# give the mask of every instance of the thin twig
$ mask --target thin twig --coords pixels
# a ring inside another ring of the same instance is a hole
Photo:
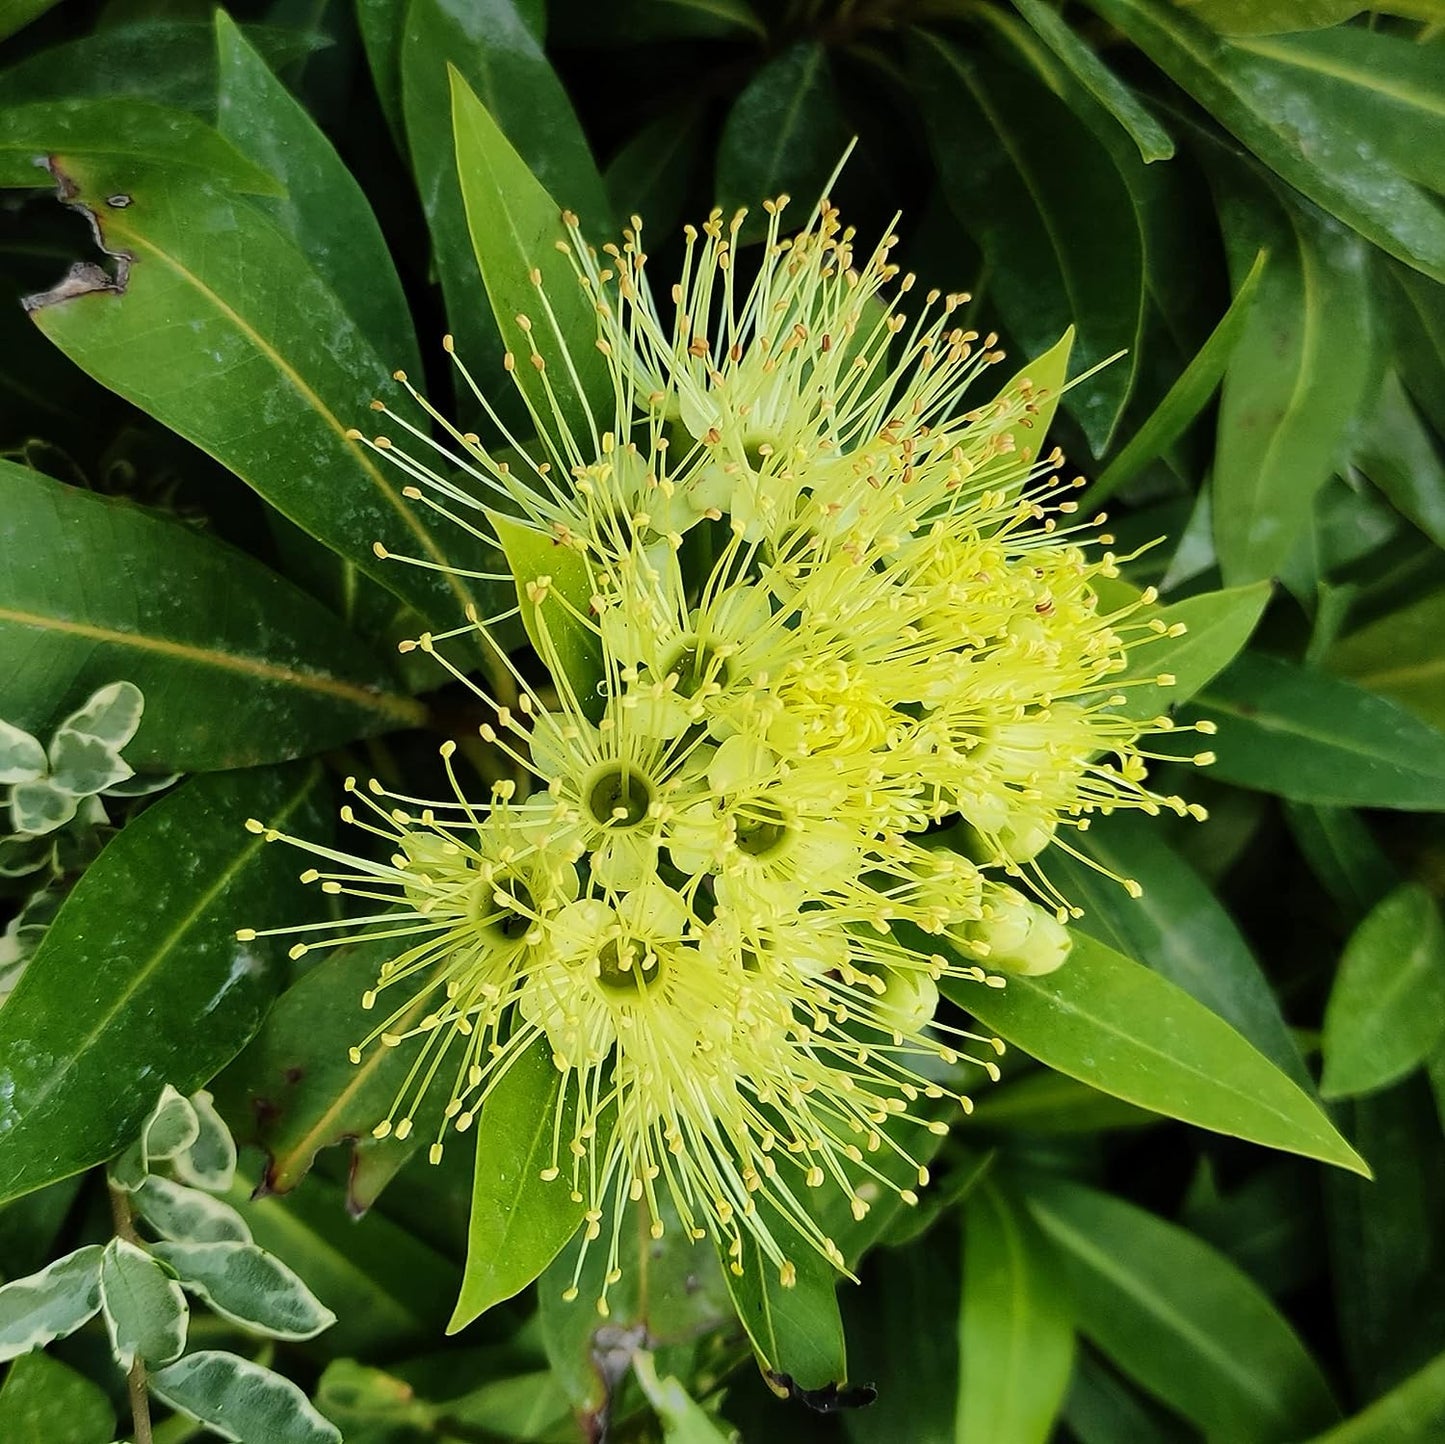
[[[135,1444],[155,1444],[149,1406],[147,1375],[143,1360],[137,1354],[127,1375],[127,1383],[134,1427]],[[128,1191],[108,1181],[108,1188],[116,1236],[138,1246],[141,1242],[134,1225],[134,1215]]]

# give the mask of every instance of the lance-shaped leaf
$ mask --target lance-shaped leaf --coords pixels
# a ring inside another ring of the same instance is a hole
[[[163,1242],[152,1245],[152,1253],[174,1273],[184,1288],[206,1302],[213,1310],[249,1330],[280,1339],[296,1341],[312,1338],[335,1322],[336,1315],[323,1305],[294,1272],[278,1259],[247,1241],[221,1241],[213,1242]]]
[[[234,929],[245,920],[284,925],[302,905],[290,860],[243,827],[256,811],[274,825],[304,832],[321,826],[313,814],[320,769],[299,768],[214,774],[194,780],[146,810],[109,843],[62,906],[0,1018],[0,1199],[15,1196],[104,1160],[137,1134],[160,1076],[191,1090],[234,1055],[255,1030],[279,982],[279,957],[266,941],[237,942]]]
[[[250,1361],[224,1352],[207,1350],[193,1353],[155,1374],[149,1382],[154,1393],[174,1409],[209,1426],[215,1433],[238,1444],[342,1444],[342,1433],[316,1410],[295,1383]]]
[[[0,1285],[0,1362],[7,1361],[72,1333],[96,1314],[100,1307],[100,1268],[103,1251],[100,1245],[88,1245],[54,1262],[40,1272]]]
[[[1354,1417],[1311,1440],[1308,1444],[1400,1444],[1404,1441],[1429,1440],[1445,1425],[1445,1354],[1440,1354],[1388,1393],[1376,1400]]]
[[[1368,1174],[1367,1165],[1344,1140],[1310,1096],[1271,1063],[1225,1021],[1161,975],[1082,934],[1076,934],[1066,965],[1043,977],[1011,976],[1003,989],[956,981],[944,983],[945,991],[987,1027],[1047,1065],[1128,1102],[1199,1126]]]

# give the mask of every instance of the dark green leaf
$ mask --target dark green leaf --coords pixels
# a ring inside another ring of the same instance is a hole
[[[158,770],[201,771],[276,761],[421,721],[422,707],[398,693],[385,668],[327,610],[252,558],[160,514],[68,486],[0,461],[0,666],[7,678],[3,705],[7,722],[42,733],[99,687],[122,677],[138,685],[147,701],[139,731],[124,749],[128,762]]]
[[[959,1323],[960,1361],[956,1444],[1044,1444],[1051,1438],[1073,1365],[1075,1322],[1053,1250],[1021,1207],[988,1179],[971,1198],[964,1214],[964,1269]]]
[[[489,1093],[477,1123],[477,1161],[473,1187],[466,1273],[448,1332],[457,1332],[494,1304],[511,1297],[537,1278],[579,1229],[586,1205],[573,1199],[570,1175],[544,1180],[541,1173],[553,1166],[553,1135],[562,1079],[547,1047],[538,1043],[517,1059]]]
[[[1068,961],[1057,972],[1038,978],[1011,976],[1003,989],[960,983],[945,984],[945,990],[987,1027],[1047,1065],[1128,1102],[1217,1131],[1366,1173],[1366,1165],[1339,1135],[1312,1099],[1219,1017],[1162,976],[1083,935],[1076,935]]]
[[[255,812],[277,827],[310,830],[319,768],[217,773],[191,781],[135,818],[105,849],[62,906],[0,1018],[0,1198],[12,1197],[101,1162],[133,1137],[153,1102],[157,1079],[169,1079],[189,1092],[214,1074],[253,1034],[278,985],[279,953],[263,941],[239,943],[234,930],[240,920],[283,923],[296,890],[290,860],[243,827]]]
[[[1427,1444],[1445,1433],[1445,1353],[1442,1353],[1386,1395],[1376,1400],[1359,1414],[1316,1438],[1310,1444]]]
[[[0,39],[6,38],[58,3],[58,0],[5,0],[5,4],[0,9]],[[57,1438],[57,1444],[64,1443]]]
[[[1047,1068],[1039,1068],[982,1092],[969,1118],[969,1126],[1028,1133],[1066,1135],[1154,1125],[1161,1121],[1159,1116],[1090,1087],[1069,1076]]]
[[[1445,657],[1439,644],[1445,624],[1445,591],[1437,591],[1350,634],[1328,651],[1326,663],[1330,671],[1400,704],[1437,728],[1445,728]]]
[[[1219,733],[1210,740],[1217,757],[1210,776],[1238,785],[1275,793],[1292,800],[1317,804],[1434,810],[1445,807],[1445,735],[1419,721],[1395,703],[1353,685],[1272,656],[1246,653],[1198,695],[1188,713],[1215,720]]]
[[[1445,1030],[1445,931],[1433,898],[1425,888],[1412,882],[1389,894],[1361,923],[1347,944],[1331,990],[1324,1023],[1323,1048],[1325,1063],[1321,1089],[1326,1098],[1353,1096],[1387,1086],[1418,1066],[1432,1053]]]
[[[1082,1444],[1117,1444],[1125,1439],[1131,1444],[1194,1444],[1198,1436],[1194,1431],[1138,1394],[1090,1351],[1082,1351],[1078,1359],[1070,1393],[1065,1405],[1064,1420]]]
[[[668,112],[641,129],[609,162],[604,177],[613,210],[620,216],[641,218],[650,236],[668,237],[681,219],[692,179],[700,167],[706,115],[701,105],[692,105],[680,112]]]
[[[1445,293],[1442,288],[1404,266],[1386,263],[1387,283],[1382,290],[1396,351],[1396,360],[1408,391],[1429,418],[1436,432],[1445,436]]]
[[[1435,441],[1416,413],[1395,373],[1386,374],[1379,394],[1366,415],[1351,460],[1404,516],[1441,547],[1445,547],[1445,468]]]
[[[1113,156],[1050,90],[1000,66],[983,67],[943,40],[921,34],[911,52],[914,82],[950,204],[980,244],[991,267],[993,292],[1005,320],[1029,353],[1043,351],[1069,324],[1078,327],[1075,364],[1087,371],[1123,351],[1129,355],[1068,392],[1064,402],[1081,421],[1095,455],[1102,453],[1133,387],[1144,308],[1143,239],[1129,190]]]
[[[1191,10],[1208,25],[1224,34],[1268,34],[1337,25],[1350,18],[1362,8],[1359,0],[1191,0]]]
[[[1079,1328],[1125,1373],[1215,1437],[1236,1444],[1269,1444],[1298,1438],[1339,1416],[1327,1383],[1299,1338],[1256,1285],[1221,1255],[1189,1233],[1119,1199],[1058,1181],[1040,1182],[1030,1187],[1026,1200],[1036,1220],[1059,1249],[1076,1304]]]
[[[1296,842],[1315,875],[1353,923],[1363,917],[1399,880],[1396,870],[1359,817],[1352,811],[1336,808],[1320,808],[1298,803],[1285,803],[1285,814]]]
[[[0,1391],[0,1437],[12,1444],[108,1444],[114,1437],[115,1414],[108,1398],[96,1384],[63,1364],[38,1351],[21,1357],[11,1368]]]

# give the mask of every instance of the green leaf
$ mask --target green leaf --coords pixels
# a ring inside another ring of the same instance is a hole
[[[1065,1422],[1082,1444],[1117,1444],[1124,1439],[1133,1444],[1179,1444],[1195,1436],[1186,1433],[1176,1419],[1139,1395],[1093,1353],[1081,1352],[1064,1414]]]
[[[1368,1174],[1364,1161],[1345,1143],[1313,1100],[1223,1020],[1164,977],[1078,933],[1068,960],[1057,972],[1038,978],[1011,976],[1003,989],[953,982],[944,990],[988,1028],[1047,1065],[1135,1105],[1217,1131]]]
[[[564,427],[584,449],[598,446],[598,418],[611,417],[615,404],[607,364],[596,347],[597,323],[594,305],[582,288],[570,261],[558,249],[558,242],[569,243],[559,207],[459,71],[451,69],[452,111],[458,171],[467,223],[476,260],[506,351],[515,358],[514,378],[525,395],[537,427],[549,435]]]
[[[1187,1232],[1122,1200],[1060,1181],[1031,1183],[1026,1200],[1035,1219],[1059,1250],[1076,1305],[1079,1328],[1125,1373],[1201,1427],[1209,1436],[1239,1444],[1265,1444],[1298,1437],[1339,1416],[1327,1382],[1299,1339],[1259,1288],[1223,1256]]]
[[[216,1242],[161,1242],[152,1246],[153,1254],[174,1273],[184,1288],[206,1302],[216,1312],[252,1331],[274,1338],[295,1341],[314,1337],[337,1321],[334,1313],[319,1302],[297,1275],[275,1257],[249,1242],[224,1241]]]
[[[728,213],[747,206],[749,214],[738,238],[744,243],[766,236],[769,222],[761,203],[788,193],[806,218],[818,200],[847,147],[851,132],[841,108],[826,46],[816,41],[804,39],[780,52],[759,68],[733,102],[722,128],[716,166],[717,203]]]
[[[1266,252],[1259,252],[1241,282],[1224,316],[1152,413],[1080,498],[1081,507],[1095,507],[1116,493],[1150,463],[1165,454],[1203,409],[1224,375],[1226,367],[1243,330],[1268,258]]]
[[[58,3],[58,0],[5,0],[5,4],[0,9],[0,39],[7,38]]]
[[[1286,802],[1285,815],[1296,844],[1323,887],[1343,909],[1349,922],[1357,922],[1400,881],[1396,869],[1375,841],[1368,827],[1353,811],[1337,808],[1321,808]]]
[[[1156,1125],[1161,1121],[1158,1115],[1101,1092],[1053,1069],[1039,1068],[986,1090],[980,1095],[965,1126],[1046,1135],[1090,1134],[1115,1129]]]
[[[462,529],[448,525],[440,539],[401,495],[402,481],[352,432],[390,370],[302,252],[243,197],[218,182],[88,159],[66,170],[76,204],[92,213],[109,254],[128,253],[113,277],[30,300],[32,320],[83,370],[207,452],[242,477],[281,513],[440,626],[453,626],[465,606],[477,600],[470,579],[445,566],[464,567],[477,554]],[[434,567],[407,566],[394,559],[412,555]],[[107,204],[118,191],[131,198],[122,209]]]
[[[1146,164],[1171,158],[1175,149],[1172,139],[1130,88],[1108,69],[1091,46],[1084,41],[1066,24],[1055,10],[1037,0],[1012,0],[1015,6],[1038,35],[1088,93],[1115,118],[1130,136]]]
[[[193,182],[209,180],[255,196],[280,194],[277,180],[242,154],[234,145],[192,115],[137,98],[114,97],[101,100],[71,98],[0,107],[0,187],[51,188],[78,165],[103,168],[117,179],[116,195],[124,194],[125,176],[135,169],[144,174],[152,167],[199,173],[188,178]]]
[[[1224,34],[1268,34],[1337,25],[1349,19],[1363,8],[1360,0],[1190,0],[1191,11],[1212,28]]]
[[[1329,670],[1374,693],[1390,698],[1436,728],[1445,728],[1445,656],[1441,655],[1440,640],[1445,622],[1445,591],[1436,591],[1346,636],[1329,651],[1324,661]]]
[[[200,1090],[189,1099],[197,1120],[197,1139],[185,1149],[171,1158],[172,1167],[183,1183],[214,1192],[225,1192],[233,1183],[237,1162],[237,1148],[230,1131],[215,1108],[213,1097],[208,1091]]]
[[[1445,547],[1445,468],[1433,436],[1416,413],[1395,372],[1386,374],[1379,392],[1362,423],[1351,460],[1386,497],[1396,509],[1439,546]]]
[[[964,1211],[964,1270],[959,1322],[960,1363],[956,1444],[1045,1444],[1051,1437],[1071,1372],[1074,1353],[1074,1325],[1070,1306],[1050,1247],[1027,1216],[998,1186],[986,1180]]]
[[[1397,889],[1374,908],[1349,939],[1332,987],[1325,1016],[1323,1042],[1325,1063],[1321,1091],[1326,1098],[1335,1098],[1376,1091],[1412,1071],[1432,1053],[1445,1031],[1445,928],[1430,892],[1413,882]]]
[[[1325,674],[1265,654],[1245,653],[1197,696],[1185,719],[1203,715],[1217,723],[1219,733],[1210,740],[1217,759],[1209,775],[1224,781],[1315,804],[1435,811],[1445,806],[1445,735],[1424,724],[1393,702]]]
[[[992,405],[997,406],[1019,398],[1027,398],[1027,413],[1006,433],[1011,439],[1013,452],[1033,460],[1040,456],[1066,386],[1069,361],[1075,337],[1075,329],[1071,325],[1053,346],[1024,366],[998,392]]]
[[[114,1437],[116,1415],[104,1391],[81,1374],[42,1353],[36,1352],[21,1357],[11,1368],[0,1391],[0,1436],[13,1444],[108,1444]]]
[[[919,33],[910,51],[912,77],[948,198],[962,225],[974,235],[990,264],[992,293],[1013,334],[1030,353],[1040,352],[1069,325],[1077,326],[1076,363],[1087,372],[1123,351],[1129,355],[1067,392],[1066,404],[1079,420],[1096,455],[1102,454],[1134,385],[1144,309],[1144,242],[1131,194],[1113,156],[1051,91],[1002,65],[982,66],[943,40]]]
[[[1230,358],[1223,383],[1213,481],[1213,512],[1216,549],[1226,583],[1234,586],[1279,573],[1311,519],[1313,498],[1335,468],[1352,420],[1363,401],[1373,373],[1367,289],[1359,281],[1367,256],[1359,238],[1283,197],[1276,197],[1238,166],[1226,170],[1221,163],[1219,206],[1233,276],[1240,279],[1264,249],[1270,256]]]
[[[107,499],[0,461],[0,665],[8,675],[5,707],[20,725],[42,729],[70,705],[119,674],[136,683],[150,703],[125,756],[137,765],[169,770],[211,770],[279,760],[421,721],[422,707],[398,692],[387,670],[329,611],[253,559],[193,529],[123,501]]]
[[[87,1245],[45,1267],[41,1272],[0,1285],[0,1363],[72,1334],[100,1310],[100,1268],[103,1250],[99,1245]]]
[[[540,1175],[551,1166],[554,1122],[563,1079],[545,1045],[538,1042],[521,1055],[491,1090],[478,1118],[476,1168],[473,1185],[466,1269],[448,1333],[455,1333],[495,1304],[512,1297],[534,1281],[570,1240],[582,1222],[586,1205],[573,1199],[568,1176],[545,1180]]]
[[[0,721],[0,783],[10,784],[33,781],[43,776],[48,769],[48,760],[44,748],[34,736],[9,722]]]
[[[1429,419],[1436,432],[1445,435],[1445,294],[1440,286],[1402,265],[1385,263],[1387,281],[1381,295],[1390,324],[1396,363],[1409,393]]]
[[[163,1177],[151,1175],[132,1193],[132,1203],[140,1217],[162,1238],[177,1242],[251,1242],[250,1231],[241,1215],[227,1204],[197,1189],[184,1186]]]
[[[223,1438],[243,1444],[343,1444],[340,1431],[316,1411],[299,1388],[289,1380],[247,1360],[225,1352],[205,1350],[187,1356],[151,1377],[152,1392],[174,1409],[209,1426]]]
[[[100,1268],[101,1305],[115,1358],[123,1370],[129,1370],[138,1358],[151,1366],[165,1365],[179,1357],[185,1348],[189,1313],[182,1291],[150,1253],[118,1236],[105,1246]]]
[[[276,826],[310,830],[319,768],[213,774],[182,786],[134,819],[106,848],[69,895],[0,1017],[0,1199],[15,1196],[104,1160],[134,1136],[144,1119],[156,1078],[169,1078],[192,1090],[235,1054],[254,1032],[277,987],[279,954],[264,940],[238,944],[233,932],[239,918],[279,925],[307,905],[292,881],[294,864],[278,848],[268,849],[242,825],[254,810]]]
[[[1095,821],[1076,843],[1088,859],[1079,860],[1055,847],[1040,858],[1047,874],[1069,901],[1084,908],[1084,918],[1075,926],[1125,956],[1144,963],[1186,991],[1234,1027],[1267,1058],[1307,1090],[1313,1086],[1272,989],[1236,923],[1188,861],[1160,836],[1157,820],[1122,812]],[[1114,878],[1135,880],[1143,889],[1141,898],[1130,897]],[[1102,874],[1088,860],[1108,870]]]
[[[570,267],[554,250],[561,208],[571,209],[598,238],[611,226],[605,191],[566,92],[514,0],[413,0],[407,10],[401,57],[403,110],[412,161],[432,237],[434,258],[458,352],[485,388],[500,349],[497,330],[479,304],[478,281],[483,280],[494,307],[502,294],[522,298],[502,311],[504,339],[519,358],[519,377],[533,385],[527,345],[516,346],[514,316],[521,310],[542,323],[527,273],[535,265],[548,277],[548,299],[559,314],[577,317],[586,306]],[[453,67],[484,105],[490,128],[501,127],[486,147],[489,160],[458,145],[454,128],[456,83],[449,78]],[[477,209],[483,191],[492,190],[490,214],[525,223],[522,235],[528,253],[517,266],[517,237],[482,231],[486,245],[475,244],[484,213]],[[590,310],[578,358],[586,393],[611,408],[611,392],[591,391],[599,358],[593,347],[595,328]],[[498,387],[505,407],[516,402],[510,383]],[[478,258],[492,265],[489,279]]]
[[[641,218],[651,236],[668,237],[682,218],[692,177],[700,170],[705,133],[706,109],[696,102],[679,111],[666,112],[637,132],[608,163],[604,178],[613,210],[620,216]]]
[[[1372,108],[1343,106],[1329,86],[1321,88],[1304,64],[1271,58],[1218,39],[1198,20],[1166,0],[1088,0],[1092,7],[1118,28],[1199,104],[1284,180],[1374,244],[1438,281],[1445,280],[1445,217],[1433,198],[1388,164],[1378,139],[1379,121]],[[1357,70],[1368,70],[1363,42],[1370,37],[1351,28],[1347,41]],[[1386,70],[1368,82],[1385,91],[1399,81]],[[1408,108],[1417,125],[1423,120],[1420,106]]]
[[[726,1444],[737,1437],[733,1430],[726,1430],[690,1396],[680,1381],[674,1377],[659,1379],[653,1356],[644,1350],[633,1354],[632,1365],[635,1376],[661,1424],[664,1444]]]
[[[1271,583],[1264,581],[1195,596],[1167,606],[1150,608],[1143,616],[1170,629],[1182,623],[1186,630],[1177,638],[1161,634],[1158,639],[1140,643],[1127,654],[1128,667],[1115,678],[1115,685],[1123,684],[1124,704],[1118,709],[1123,715],[1146,721],[1186,703],[1239,655],[1253,633],[1271,597]],[[1165,674],[1174,677],[1173,685],[1163,686],[1152,679]]]
[[[1359,1414],[1312,1440],[1309,1444],[1427,1444],[1445,1432],[1445,1353],[1442,1353],[1390,1392],[1372,1403]]]
[[[591,616],[594,583],[586,556],[580,551],[560,545],[555,538],[495,512],[487,514],[515,579],[521,615],[530,641],[550,671],[558,688],[568,686],[584,714],[597,720],[605,701],[598,689],[604,673],[600,634],[585,620]]]

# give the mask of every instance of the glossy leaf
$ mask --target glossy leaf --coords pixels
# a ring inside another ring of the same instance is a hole
[[[723,126],[717,158],[716,183],[718,203],[728,215],[741,206],[750,211],[739,238],[745,242],[766,236],[768,218],[761,203],[787,193],[794,202],[787,215],[798,225],[806,221],[848,146],[850,130],[842,112],[826,46],[815,41],[800,41],[772,57],[753,76],[734,101]]]
[[[1074,362],[1084,372],[1124,351],[1129,355],[1068,392],[1064,402],[1083,426],[1095,455],[1102,453],[1133,387],[1144,304],[1143,241],[1128,188],[1112,156],[1049,90],[998,68],[986,69],[943,40],[920,34],[910,54],[913,79],[948,199],[990,262],[995,299],[1012,331],[1030,353],[1040,352],[1071,323],[1078,328]]]
[[[1326,1098],[1358,1095],[1388,1085],[1424,1062],[1445,1033],[1445,929],[1432,896],[1420,885],[1411,883],[1392,892],[1366,917],[1348,941],[1331,991],[1325,1016],[1323,1046],[1325,1064],[1321,1090]]]
[[[986,1089],[978,1096],[965,1128],[1004,1129],[1010,1134],[1029,1133],[1052,1135],[1088,1134],[1116,1129],[1152,1126],[1161,1122],[1159,1116],[1090,1087],[1065,1074],[1044,1068],[1031,1070],[1023,1076]]]
[[[1079,1328],[1125,1373],[1215,1437],[1245,1444],[1297,1439],[1339,1415],[1327,1383],[1301,1341],[1259,1288],[1229,1261],[1189,1233],[1122,1200],[1070,1184],[1041,1181],[1027,1190],[1028,1209],[1059,1251],[1076,1305]]]
[[[311,830],[318,771],[298,769],[217,774],[194,780],[149,808],[112,841],[69,896],[0,1016],[0,1198],[12,1197],[102,1161],[135,1135],[147,1111],[156,1078],[169,1078],[189,1090],[211,1076],[254,1032],[278,985],[278,955],[263,941],[238,944],[233,933],[239,917],[280,924],[296,906],[292,861],[243,828],[255,811],[278,827]]]
[[[45,1354],[36,1351],[16,1361],[0,1389],[0,1437],[17,1444],[108,1444],[115,1436],[115,1413],[104,1391],[81,1374]]]
[[[283,1262],[249,1242],[233,1241],[193,1242],[161,1242],[152,1246],[153,1254],[174,1273],[184,1288],[204,1301],[212,1310],[251,1331],[281,1340],[310,1339],[334,1323],[336,1318]]]
[[[172,1408],[211,1427],[220,1437],[244,1444],[342,1444],[342,1433],[316,1410],[293,1382],[248,1360],[224,1352],[207,1350],[193,1353],[152,1376],[150,1383],[154,1393]]]
[[[1200,715],[1215,721],[1219,732],[1209,740],[1217,758],[1210,777],[1313,804],[1435,810],[1445,806],[1445,735],[1417,720],[1397,704],[1346,682],[1265,654],[1246,653],[1197,696],[1185,717]]]
[[[1027,1214],[997,1186],[987,1180],[970,1200],[964,1215],[964,1268],[959,1324],[960,1360],[956,1444],[1044,1444],[1051,1438],[1073,1365],[1074,1327],[1071,1308],[1051,1246],[1041,1237]]]
[[[549,1049],[539,1043],[518,1058],[488,1095],[476,1125],[477,1162],[473,1185],[466,1271],[448,1332],[455,1333],[498,1302],[511,1297],[537,1278],[582,1224],[585,1205],[574,1200],[568,1175],[545,1181],[540,1175],[552,1165],[552,1137],[563,1078],[553,1063]]]
[[[1342,1139],[1313,1100],[1223,1020],[1164,977],[1079,933],[1065,966],[1041,978],[1012,976],[1003,989],[947,982],[944,990],[990,1029],[1045,1064],[1126,1101],[1213,1130],[1364,1173],[1367,1166]]]
[[[152,1367],[167,1364],[179,1357],[186,1343],[189,1312],[181,1290],[149,1252],[117,1236],[106,1245],[100,1266],[100,1293],[102,1309],[115,1358],[123,1370],[129,1370],[137,1359]]]
[[[379,542],[392,558],[413,555],[433,563],[470,558],[462,529],[445,524],[437,534],[401,496],[401,479],[352,434],[391,370],[300,250],[245,199],[216,182],[202,183],[124,160],[62,157],[60,165],[75,188],[75,203],[93,211],[109,252],[126,252],[132,258],[114,280],[32,302],[32,320],[87,373],[205,450],[248,482],[277,510],[437,623],[449,627],[475,598],[470,581],[453,571],[438,571],[385,560],[374,549]],[[130,198],[120,209],[106,202],[119,192]]]
[[[360,736],[418,723],[423,709],[399,692],[386,668],[322,606],[248,556],[177,522],[123,501],[107,499],[0,461],[0,665],[7,673],[6,720],[42,732],[99,686],[122,677],[138,685],[148,702],[137,735],[124,749],[128,761],[155,769],[197,771],[252,765],[305,754]]]
[[[1095,507],[1112,496],[1148,464],[1166,453],[1203,409],[1220,382],[1245,325],[1267,261],[1266,253],[1259,253],[1245,275],[1226,312],[1203,345],[1154,410],[1083,495],[1080,503]]]
[[[1309,1444],[1423,1444],[1445,1431],[1445,1354],[1441,1354],[1387,1394],[1371,1403],[1357,1415],[1314,1439]]]
[[[1077,927],[1127,957],[1145,963],[1224,1018],[1272,1062],[1304,1088],[1313,1086],[1269,983],[1234,920],[1186,859],[1160,837],[1156,819],[1121,811],[1095,821],[1076,843],[1087,859],[1108,870],[1104,873],[1056,848],[1041,858],[1047,874],[1070,902],[1085,909]],[[1141,897],[1130,897],[1114,877],[1132,879],[1142,887]]]
[[[1391,168],[1373,136],[1371,123],[1314,85],[1307,67],[1256,54],[1219,39],[1183,8],[1160,0],[1089,0],[1092,7],[1126,34],[1144,53],[1279,176],[1370,241],[1438,281],[1445,280],[1445,219],[1434,199]],[[1384,90],[1390,78],[1381,72],[1372,81]],[[1352,37],[1353,53],[1364,57],[1357,37]]]
[[[73,1333],[97,1313],[100,1307],[100,1268],[103,1250],[99,1245],[88,1245],[60,1258],[37,1273],[0,1286],[0,1362],[8,1361]]]

